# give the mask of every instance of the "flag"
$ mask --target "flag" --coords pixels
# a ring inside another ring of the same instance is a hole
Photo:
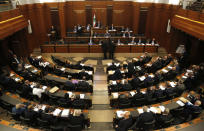
[[[167,33],[170,33],[171,27],[170,22],[170,18],[168,21],[167,29]]]
[[[94,13],[93,20],[93,27],[97,26],[96,25],[96,17]]]
[[[30,20],[28,20],[28,33],[31,34],[32,34],[32,29]]]

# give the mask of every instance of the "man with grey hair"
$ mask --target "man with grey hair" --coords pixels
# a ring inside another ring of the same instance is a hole
[[[137,125],[136,126],[140,128],[143,128],[144,124],[143,126],[144,123],[154,121],[155,118],[154,117],[152,112],[148,111],[148,107],[146,106],[144,106],[143,109],[143,113],[140,114],[137,121]]]

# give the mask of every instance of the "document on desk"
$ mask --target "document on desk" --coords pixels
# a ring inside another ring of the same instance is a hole
[[[142,108],[138,109],[137,109],[139,113],[140,114],[144,112]]]
[[[154,113],[156,114],[158,112],[156,107],[150,107],[149,110]]]
[[[61,117],[68,117],[69,113],[70,110],[68,109],[64,109],[61,114]]]
[[[84,99],[85,98],[85,94],[80,94],[80,99]]]
[[[69,94],[69,97],[71,97],[73,93],[68,91],[67,93]]]
[[[46,105],[43,105],[41,109],[44,111],[46,109]]]
[[[117,82],[116,81],[112,81],[112,85],[117,85]]]
[[[116,111],[117,117],[120,118],[124,117],[124,114],[128,111]]]
[[[184,106],[185,105],[182,101],[178,100],[176,103],[181,106]]]
[[[61,110],[59,109],[55,109],[55,111],[53,113],[54,116],[59,116],[59,115],[61,112]]]
[[[169,72],[165,69],[163,69],[161,70],[165,73]]]
[[[176,84],[177,83],[173,82],[168,83],[173,87],[177,86],[176,85]]]
[[[163,113],[165,109],[165,107],[164,106],[159,106],[159,108],[160,108]]]
[[[131,96],[134,96],[136,93],[133,91],[130,92]]]
[[[145,81],[143,80],[147,77],[144,76],[142,76],[138,78],[142,81]]]
[[[54,93],[58,91],[59,89],[59,88],[55,86],[56,87],[54,87],[48,91],[51,93]]]
[[[112,93],[113,98],[116,99],[117,99],[119,95],[117,94],[119,93]]]

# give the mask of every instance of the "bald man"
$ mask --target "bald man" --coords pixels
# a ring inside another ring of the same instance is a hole
[[[117,126],[116,124],[116,131],[127,131],[128,129],[132,124],[132,118],[130,116],[130,112],[128,111],[129,112],[125,112],[124,117],[124,119],[120,120],[118,124]]]

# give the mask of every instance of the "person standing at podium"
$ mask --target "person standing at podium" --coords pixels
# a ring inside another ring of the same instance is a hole
[[[109,40],[107,39],[103,40],[105,41],[101,41],[102,50],[104,54],[104,59],[107,59],[107,54],[108,50]]]
[[[111,41],[110,37],[109,40],[109,59],[114,59],[114,54],[116,45],[115,45],[114,41]]]

